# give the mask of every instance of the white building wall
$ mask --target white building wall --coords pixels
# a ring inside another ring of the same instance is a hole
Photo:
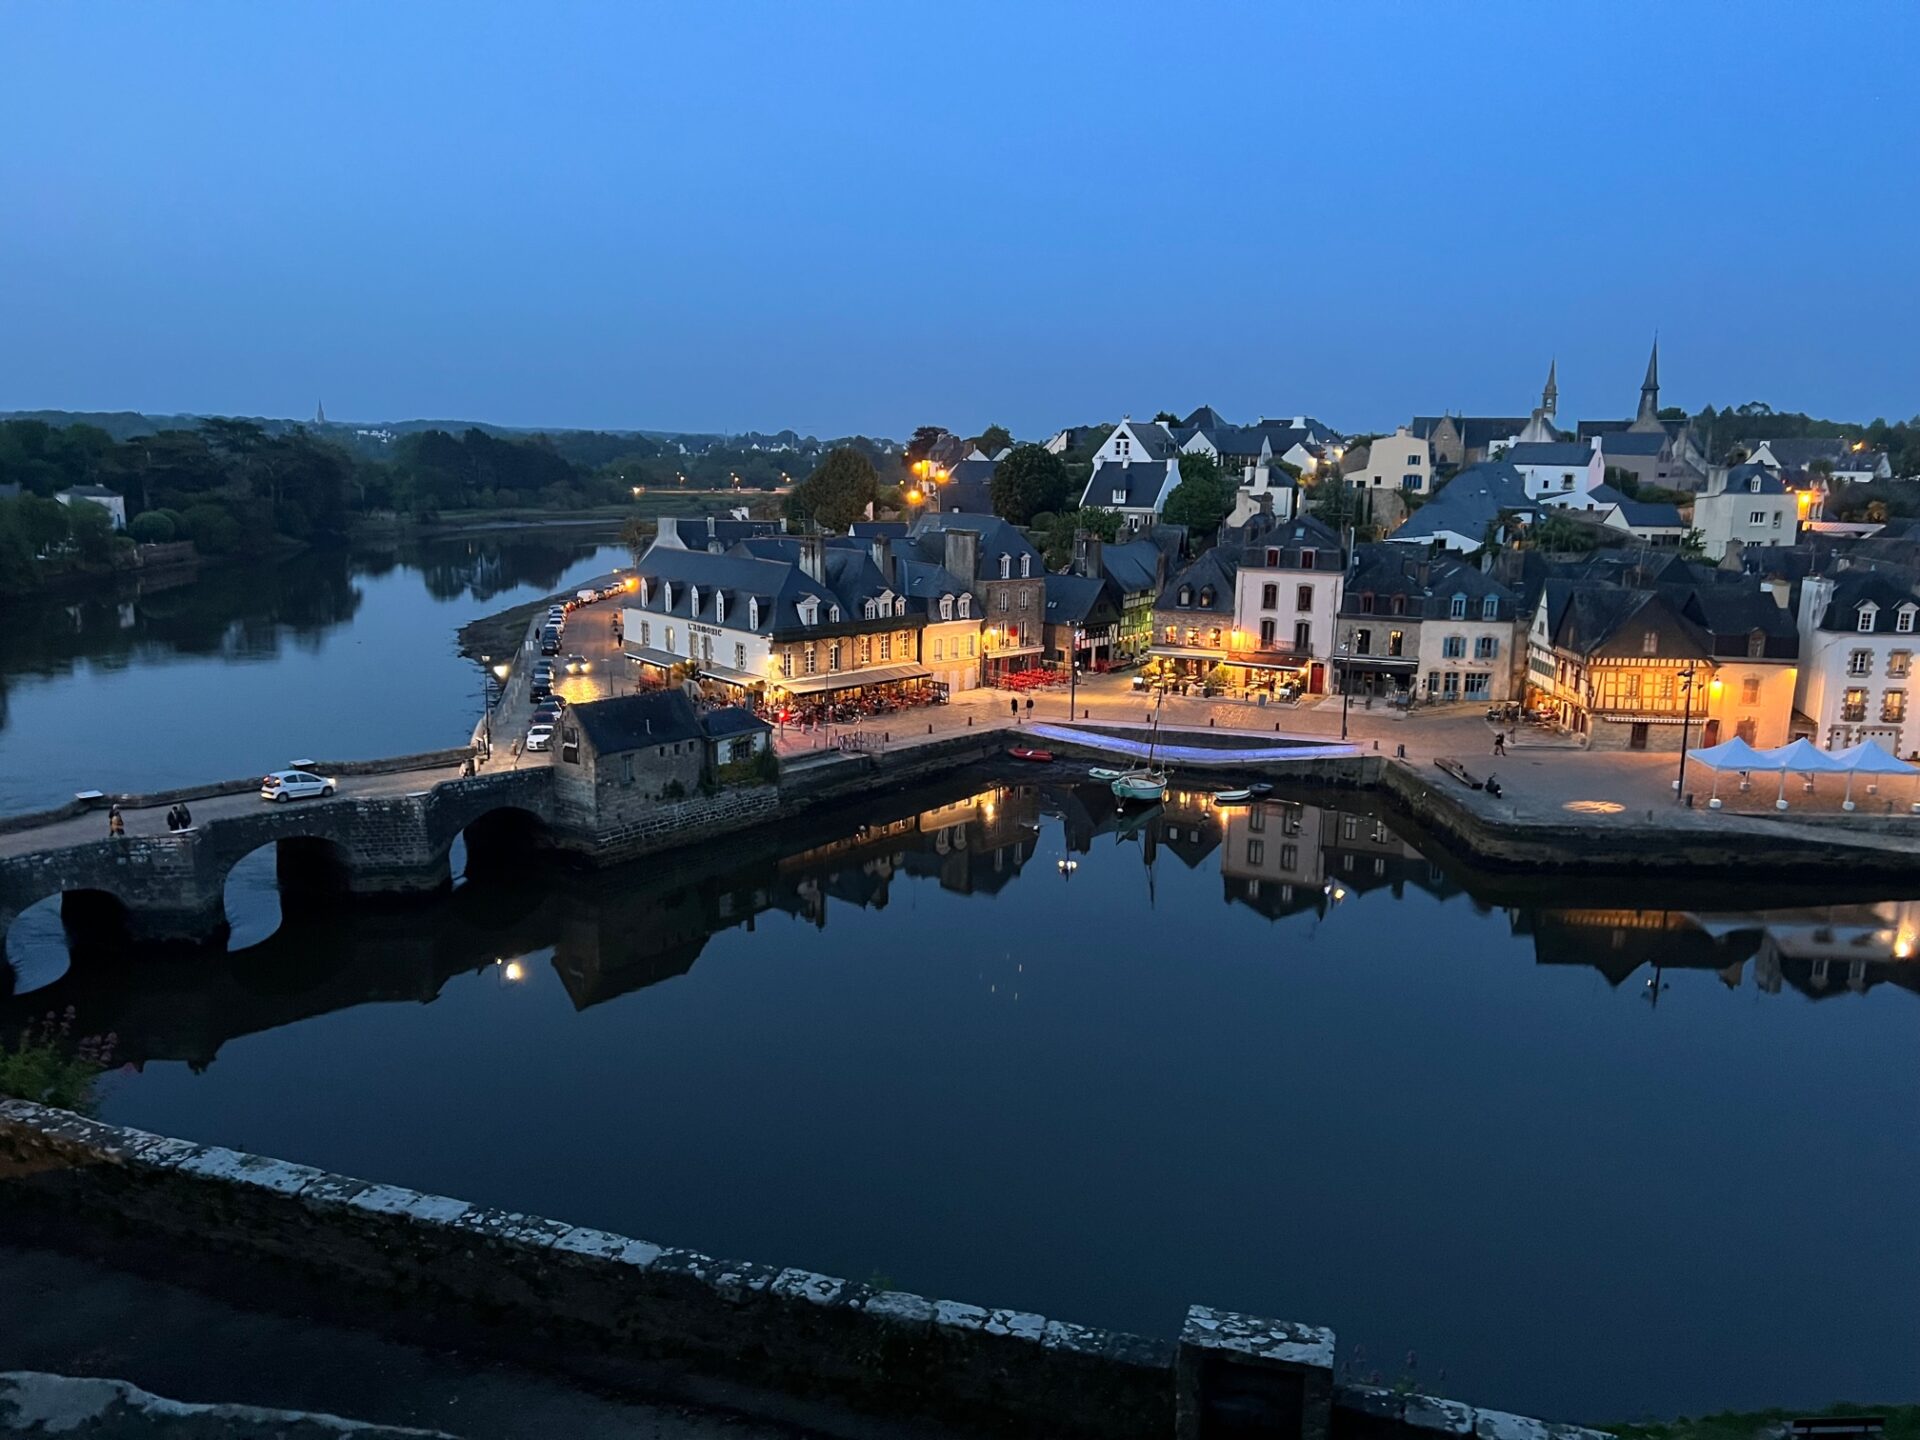
[[[1431,446],[1425,438],[1414,435],[1403,426],[1392,435],[1380,437],[1371,443],[1367,466],[1347,476],[1348,485],[1356,488],[1401,490],[1405,493],[1425,495],[1432,491],[1432,467]]]

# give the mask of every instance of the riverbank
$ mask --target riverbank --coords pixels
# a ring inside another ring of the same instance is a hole
[[[1809,1411],[1777,1409],[1748,1412],[1728,1412],[1698,1417],[1682,1417],[1669,1421],[1638,1422],[1606,1427],[1622,1440],[1784,1440],[1793,1420],[1809,1415],[1844,1417],[1875,1416],[1886,1421],[1881,1440],[1920,1440],[1920,1405],[1879,1406],[1839,1403]]]

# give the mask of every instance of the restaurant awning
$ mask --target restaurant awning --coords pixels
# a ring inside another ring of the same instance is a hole
[[[792,695],[804,695],[918,679],[930,678],[930,672],[914,664],[875,666],[857,670],[793,677],[772,682]]]
[[[624,652],[628,658],[647,664],[663,668],[670,668],[684,662],[686,657],[679,656],[671,652],[653,647],[628,645]]]
[[[765,677],[721,665],[703,662],[698,672],[702,677],[737,686],[752,687],[765,683]]]

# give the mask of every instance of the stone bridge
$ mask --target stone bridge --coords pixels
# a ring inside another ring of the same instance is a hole
[[[495,847],[544,843],[553,817],[552,770],[541,766],[455,779],[423,774],[387,776],[385,793],[353,794],[282,805],[265,805],[253,794],[219,802],[195,801],[195,826],[184,833],[135,833],[107,839],[104,813],[67,821],[11,834],[0,860],[0,941],[18,913],[50,895],[63,894],[68,911],[98,902],[123,914],[128,937],[142,941],[213,941],[225,936],[223,895],[229,874],[239,861],[264,845],[276,845],[280,886],[285,893],[336,893],[371,896],[434,892],[450,883],[449,851],[464,833],[472,859]]]

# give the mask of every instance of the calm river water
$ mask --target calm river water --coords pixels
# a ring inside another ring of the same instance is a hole
[[[108,954],[67,967],[57,920],[9,941],[28,993],[0,1003],[0,1035],[29,1015],[73,1005],[81,1032],[116,1032],[129,1067],[107,1082],[105,1118],[706,1250],[1162,1335],[1194,1301],[1335,1325],[1356,1369],[1520,1411],[1588,1421],[1737,1407],[1919,1399],[1920,967],[1909,961],[1920,904],[1813,904],[1791,893],[1519,886],[1463,875],[1436,849],[1424,853],[1354,801],[1299,797],[1223,814],[1198,795],[1122,823],[1103,789],[1060,777],[1023,785],[980,776],[602,875],[529,867],[414,908],[279,914],[269,859],[229,887],[237,937],[224,957]],[[450,643],[457,622],[618,560],[576,552],[483,596],[471,557],[340,576],[324,613],[294,620],[284,598],[245,618],[186,626],[190,650],[136,615],[133,639],[15,673],[0,761],[14,803],[57,799],[82,779],[69,716],[104,706],[86,728],[140,784],[258,767],[301,748],[350,753],[442,743],[472,722],[478,690]],[[279,730],[256,750],[231,717],[234,681]]]

